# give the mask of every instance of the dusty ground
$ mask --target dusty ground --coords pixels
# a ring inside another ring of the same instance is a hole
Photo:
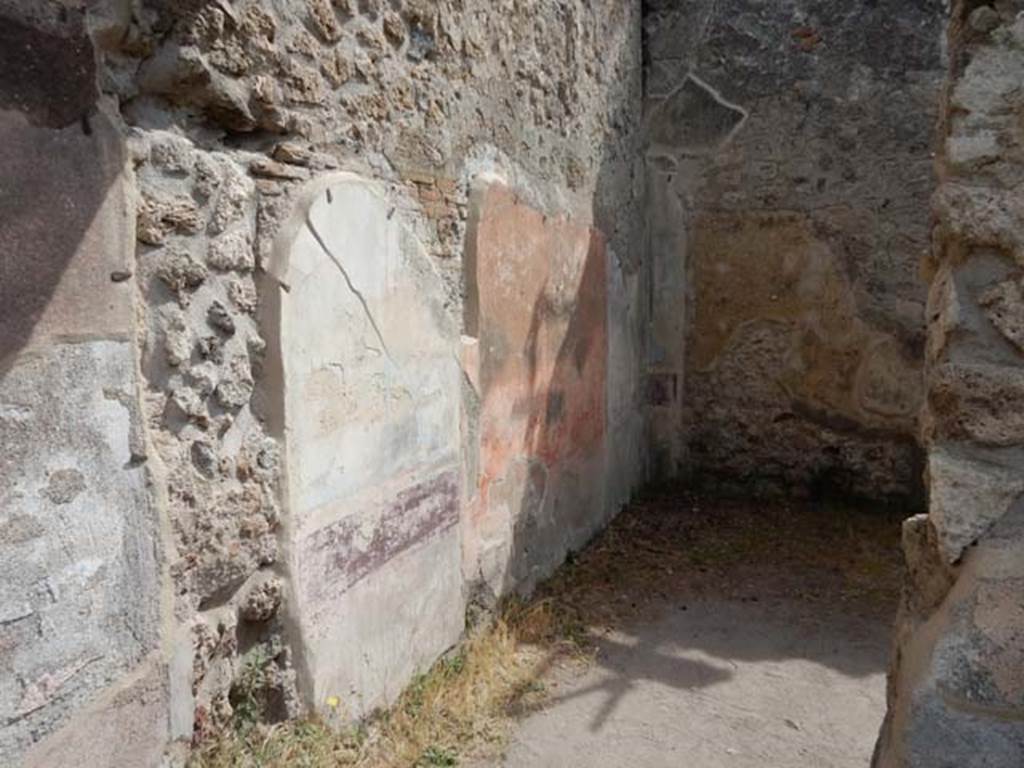
[[[513,768],[625,768],[852,768],[868,764],[885,706],[885,669],[900,577],[899,521],[906,513],[829,505],[707,501],[668,493],[635,505],[544,590],[565,622],[575,622],[591,654],[587,663],[557,656],[535,686],[544,693],[527,705],[502,755],[477,756],[468,765]]]
[[[436,765],[475,768],[755,768],[829,768],[866,766],[884,707],[884,668],[901,573],[900,520],[911,512],[825,504],[708,500],[668,491],[631,505],[596,541],[568,562],[529,602],[510,601],[488,622],[482,622],[459,648],[415,680],[391,709],[366,722],[346,725],[316,717],[271,724],[245,714],[258,711],[264,684],[255,666],[252,682],[233,690],[234,726],[197,745],[191,761],[193,768],[429,768]]]

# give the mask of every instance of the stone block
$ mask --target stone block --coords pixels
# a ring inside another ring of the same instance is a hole
[[[1024,265],[1024,201],[1012,190],[1005,190],[987,186],[973,186],[967,183],[948,182],[942,185],[935,194],[933,203],[936,214],[942,219],[944,229],[949,236],[971,244],[976,247],[989,247],[1003,250],[1013,255],[1018,264]]]
[[[1024,442],[1024,367],[985,365],[961,365],[949,363],[934,368],[930,380],[928,400],[932,438],[941,441],[971,440],[988,445],[1008,446]]]
[[[980,298],[979,302],[988,320],[1019,350],[1024,352],[1024,282],[1019,278],[1004,281],[986,291]]]
[[[1024,643],[1021,638],[1024,625],[1024,579],[981,580],[973,597],[968,630],[963,633],[970,647],[957,650],[957,656],[964,663],[960,670],[965,676],[957,682],[963,684],[963,696],[969,701],[1020,715],[1024,713]]]
[[[953,564],[959,561],[967,547],[971,546],[1012,509],[1024,493],[1024,478],[1012,469],[978,457],[973,457],[948,447],[934,446],[931,450],[928,461],[929,493],[929,514],[937,533],[940,549],[947,563]]]
[[[963,309],[961,305],[961,297],[955,274],[949,265],[943,265],[936,274],[930,286],[927,306],[928,324],[926,351],[926,359],[930,362],[939,361],[947,351],[950,340],[956,331],[964,326]]]
[[[907,582],[909,586],[904,606],[915,615],[927,616],[939,606],[955,582],[955,574],[940,553],[935,530],[926,514],[920,514],[906,520],[903,525],[901,541],[907,572]]]
[[[1018,89],[1024,74],[1024,55],[1018,46],[1011,45],[1005,47],[996,45],[986,45],[975,50],[968,65],[955,84],[952,91],[950,107],[958,111],[961,130],[979,128],[985,130],[997,125],[1001,128],[1008,126],[1002,120],[1011,117],[1006,105],[1019,98]],[[1017,29],[1024,29],[1018,21]]]
[[[145,466],[140,465],[139,414],[134,403],[135,358],[128,342],[96,341],[42,348],[20,355],[0,379],[0,430],[5,448],[0,461],[0,614],[7,618],[0,626],[0,715],[6,724],[0,735],[0,761],[7,760],[59,726],[158,646],[160,638],[160,529],[148,496]]]
[[[920,691],[915,698],[911,711],[895,738],[898,745],[899,762],[880,762],[877,768],[936,768],[940,766],[954,768],[991,768],[1024,764],[1024,727],[1019,723],[1002,721],[986,717],[983,713],[967,711],[949,707],[941,691],[932,686]]]

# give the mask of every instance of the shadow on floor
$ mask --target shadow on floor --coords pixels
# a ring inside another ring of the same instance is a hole
[[[546,699],[545,710],[554,711],[584,700],[588,731],[594,735],[629,713],[635,698],[661,697],[684,709],[708,695],[724,707],[748,707],[755,718],[761,705],[773,711],[787,707],[771,693],[794,687],[806,702],[832,702],[838,687],[868,707],[858,715],[858,722],[881,720],[884,707],[884,676],[902,572],[899,544],[901,513],[890,509],[776,501],[712,500],[668,490],[637,502],[541,590],[541,598],[550,602],[563,621],[577,622],[590,648],[594,662],[581,680],[567,683],[556,671],[543,673],[559,689]],[[878,725],[869,726],[871,741]]]

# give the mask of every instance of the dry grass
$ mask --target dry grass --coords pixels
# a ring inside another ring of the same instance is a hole
[[[897,605],[901,567],[899,548],[899,512],[801,503],[708,500],[674,492],[651,496],[631,506],[584,552],[571,558],[529,603],[509,602],[493,625],[469,637],[458,652],[413,682],[392,710],[357,728],[333,728],[325,721],[307,720],[268,726],[242,720],[234,731],[200,747],[193,756],[192,768],[413,768],[457,765],[465,750],[491,755],[500,750],[515,716],[544,702],[544,675],[556,662],[587,657],[591,630],[606,630],[651,617],[681,598],[771,599],[778,598],[820,601],[824,610],[855,611],[864,616],[891,615]]]
[[[240,720],[233,731],[199,747],[189,764],[194,768],[329,768],[404,768],[458,765],[458,754],[472,744],[476,749],[501,748],[514,711],[535,704],[543,691],[540,677],[558,658],[578,658],[581,650],[572,640],[573,631],[556,616],[551,601],[539,600],[526,605],[515,601],[506,605],[499,620],[469,638],[457,652],[414,681],[391,710],[358,727],[333,727],[325,720],[308,719],[269,726]]]

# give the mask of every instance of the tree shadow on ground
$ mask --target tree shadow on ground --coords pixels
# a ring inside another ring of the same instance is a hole
[[[806,661],[851,680],[877,676],[886,671],[889,641],[903,573],[899,545],[900,515],[895,512],[803,502],[707,499],[676,489],[649,496],[628,508],[608,529],[541,588],[537,600],[548,601],[563,627],[573,627],[592,659],[596,680],[545,700],[543,706],[555,706],[575,698],[599,694],[605,696],[590,727],[598,732],[641,682],[653,682],[673,689],[698,690],[729,682],[739,665]]]

